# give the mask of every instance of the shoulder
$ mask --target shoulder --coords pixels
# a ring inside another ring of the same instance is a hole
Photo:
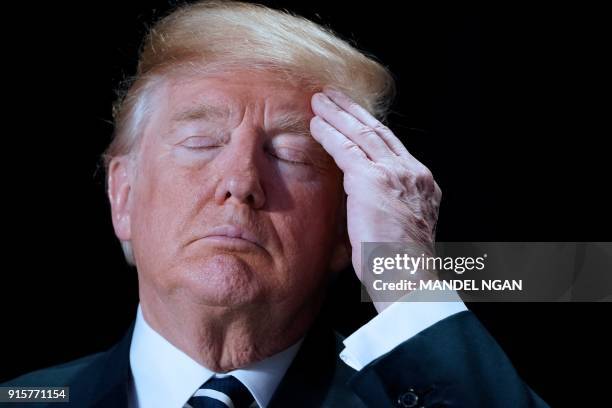
[[[2,386],[65,386],[70,384],[80,377],[80,375],[91,367],[102,361],[105,352],[100,352],[89,355],[64,363],[34,371],[27,373],[2,384]]]
[[[129,352],[134,324],[133,322],[122,339],[108,350],[89,355],[61,364],[28,373],[7,382],[2,386],[25,387],[39,387],[43,386],[70,387],[70,400],[82,402],[100,402],[99,406],[115,406],[126,398],[125,393],[130,374],[129,359]]]

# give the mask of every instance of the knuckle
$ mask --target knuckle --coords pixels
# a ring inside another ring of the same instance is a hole
[[[361,126],[357,129],[357,133],[359,137],[364,138],[370,138],[374,135],[374,131],[369,127],[365,126]]]
[[[418,171],[415,178],[415,183],[417,188],[419,192],[427,194],[434,194],[436,190],[436,184],[433,175],[431,171],[425,167],[424,167]]]
[[[425,180],[433,182],[434,179],[433,174],[427,167],[423,166],[420,170],[419,172],[419,176]]]
[[[355,147],[355,145],[352,141],[348,140],[344,140],[341,144],[341,147],[345,150],[350,150]]]
[[[390,131],[390,129],[385,125],[380,122],[378,122],[374,127],[374,131],[375,131],[378,133],[383,133],[381,134],[389,133]]]
[[[358,145],[349,140],[345,140],[347,141],[342,142],[342,148],[347,152],[353,154],[357,154],[361,156],[364,155],[363,151],[360,149]]]
[[[411,185],[410,184],[413,179],[413,174],[408,170],[403,170],[396,173],[398,174],[398,178],[401,184],[405,186]]]
[[[438,183],[434,181],[434,185],[435,193],[436,197],[440,198],[441,197],[443,192]]]
[[[360,110],[363,107],[356,102],[352,100],[349,102],[348,103],[348,109],[352,111]]]

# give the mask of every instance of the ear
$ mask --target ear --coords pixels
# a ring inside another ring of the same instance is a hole
[[[330,269],[334,275],[347,267],[351,261],[351,245],[346,232],[342,236],[338,237],[337,241],[334,247],[330,263]]]
[[[131,209],[130,203],[131,183],[132,179],[131,174],[131,159],[127,156],[120,156],[112,159],[109,165],[108,172],[108,188],[107,192],[111,207],[112,220],[115,233],[119,240],[128,242],[131,238],[131,228],[130,215]]]

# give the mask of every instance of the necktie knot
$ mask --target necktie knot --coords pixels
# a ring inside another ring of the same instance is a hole
[[[219,378],[213,377],[203,384],[193,395],[188,402],[188,406],[195,408],[247,408],[253,403],[254,399],[249,390],[239,380],[232,376],[226,376]]]

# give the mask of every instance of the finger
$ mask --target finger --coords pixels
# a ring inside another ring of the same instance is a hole
[[[322,93],[316,93],[312,99],[312,108],[314,113],[322,118],[328,123],[360,147],[372,161],[381,161],[395,155],[377,133],[372,129],[361,122],[351,114],[343,109]]]
[[[364,151],[352,141],[320,117],[315,115],[310,122],[310,130],[314,139],[321,144],[324,149],[330,154],[338,166],[345,174],[350,171],[356,166],[367,164],[369,160]]]
[[[324,87],[323,92],[334,102],[343,109],[348,112],[365,125],[372,129],[382,138],[389,149],[399,156],[409,158],[412,156],[403,144],[391,130],[372,115],[364,108],[341,91],[328,87]]]

